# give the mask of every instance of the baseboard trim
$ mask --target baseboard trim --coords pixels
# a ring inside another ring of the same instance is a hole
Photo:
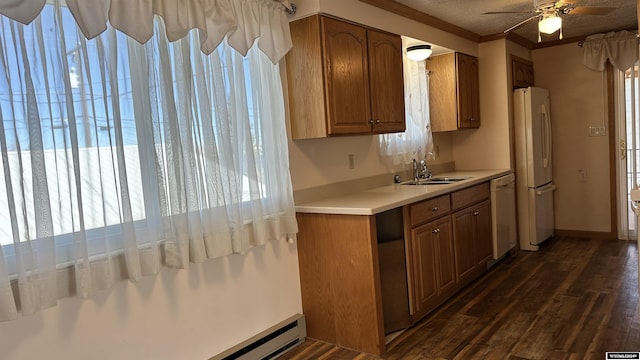
[[[569,230],[555,229],[555,237],[563,236],[570,237],[580,237],[597,239],[602,240],[618,240],[615,234],[610,232],[599,232],[591,231],[573,230]]]

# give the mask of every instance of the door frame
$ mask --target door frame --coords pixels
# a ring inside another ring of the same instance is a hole
[[[616,165],[618,161],[618,156],[616,136],[617,130],[615,116],[615,98],[614,69],[611,63],[607,60],[606,65],[607,109],[607,116],[609,148],[609,154],[610,196],[611,220],[610,237],[613,239],[618,239],[617,231],[618,227],[617,221],[619,216],[618,211],[617,199],[618,193],[618,187]]]

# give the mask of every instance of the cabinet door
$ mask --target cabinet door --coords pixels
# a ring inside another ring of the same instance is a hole
[[[523,88],[531,86],[534,86],[534,69],[532,63],[528,62],[525,62],[525,60],[517,60],[513,59],[512,62],[512,76],[513,88]]]
[[[482,264],[491,259],[493,251],[492,242],[491,206],[489,199],[473,207],[474,226],[475,242],[476,264]]]
[[[458,108],[458,128],[476,128],[480,126],[479,107],[479,75],[477,58],[464,54],[456,53]]]
[[[472,206],[459,211],[453,214],[453,222],[455,261],[455,269],[457,280],[459,283],[472,273],[477,263],[477,259],[475,255],[475,250],[473,228],[474,219]]]
[[[457,85],[455,66],[455,53],[449,53],[431,57],[426,65],[431,74],[429,80],[429,105],[431,126],[433,132],[453,131],[458,129],[457,98]]]
[[[371,113],[373,124],[372,129],[376,133],[400,132],[405,131],[405,117],[403,71],[402,54],[402,41],[399,36],[372,30],[368,30],[368,50],[371,105]]]
[[[454,261],[454,250],[452,228],[450,217],[448,216],[436,222],[435,227],[438,231],[433,233],[436,246],[436,258],[434,259],[437,266],[437,281],[438,295],[441,295],[451,289],[456,285],[456,279]]]
[[[420,317],[426,313],[438,295],[436,278],[437,270],[436,265],[434,261],[436,252],[435,244],[433,237],[438,231],[437,222],[432,222],[412,229],[411,234],[412,247],[414,290],[413,298],[414,300],[413,315],[415,319]]]
[[[370,109],[370,103],[366,29],[358,26],[322,16],[323,46],[325,69],[325,97],[328,109],[327,114],[328,135],[343,134],[359,134],[370,133],[371,129],[369,122],[371,118]],[[299,97],[305,94],[294,94]]]

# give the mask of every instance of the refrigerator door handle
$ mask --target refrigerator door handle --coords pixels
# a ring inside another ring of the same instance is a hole
[[[536,195],[540,196],[541,195],[545,194],[545,193],[554,191],[556,188],[556,186],[552,184],[547,186],[543,187],[545,188],[541,188],[541,189],[536,191]]]
[[[541,113],[542,121],[541,121],[543,128],[543,164],[544,168],[548,168],[551,154],[551,131],[550,127],[551,127],[548,110],[544,102],[541,106]]]

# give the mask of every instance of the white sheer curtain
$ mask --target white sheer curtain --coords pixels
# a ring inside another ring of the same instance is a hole
[[[604,72],[607,60],[617,69],[624,71],[628,69],[634,65],[638,59],[638,37],[635,32],[627,31],[620,31],[588,36],[583,43],[583,64],[590,69]]]
[[[154,15],[161,15],[166,25],[166,36],[170,42],[183,38],[191,29],[198,29],[200,46],[204,53],[210,54],[227,35],[227,43],[242,54],[245,55],[256,39],[260,38],[259,47],[275,64],[285,54],[292,45],[287,18],[282,9],[281,3],[289,7],[288,1],[284,0],[271,1],[267,0],[77,0],[66,0],[66,5],[76,21],[79,29],[88,39],[94,38],[108,29],[107,23],[141,43],[148,41],[154,34]],[[0,2],[0,14],[26,24],[30,23],[41,11],[47,0],[11,0]]]
[[[383,134],[379,136],[379,154],[385,164],[392,170],[407,170],[407,164],[414,159],[419,160],[426,159],[433,150],[433,145],[429,114],[429,77],[426,68],[425,61],[411,61],[404,52],[403,57],[405,104],[406,132],[402,133]],[[407,44],[402,44],[405,49]]]
[[[123,263],[125,276],[133,280],[158,271],[161,264],[182,268],[193,262],[244,251],[267,241],[290,237],[297,232],[289,169],[282,89],[277,62],[288,48],[282,34],[282,6],[271,0],[226,2],[237,27],[222,37],[247,39],[248,48],[239,52],[223,40],[209,56],[202,52],[203,37],[210,39],[215,34],[192,30],[174,42],[169,42],[165,23],[158,16],[152,21],[152,37],[144,45],[111,27],[87,41],[69,8],[59,3],[45,5],[37,17],[26,26],[0,15],[0,149],[3,157],[0,178],[0,321],[55,305],[58,297],[56,269],[72,266],[76,295],[87,296],[93,288],[107,288],[120,279]],[[278,20],[273,33],[266,31],[272,24],[264,19]],[[252,46],[256,28],[260,28],[257,45]],[[263,52],[263,47],[280,49],[268,55]],[[205,17],[209,23],[220,19]]]

